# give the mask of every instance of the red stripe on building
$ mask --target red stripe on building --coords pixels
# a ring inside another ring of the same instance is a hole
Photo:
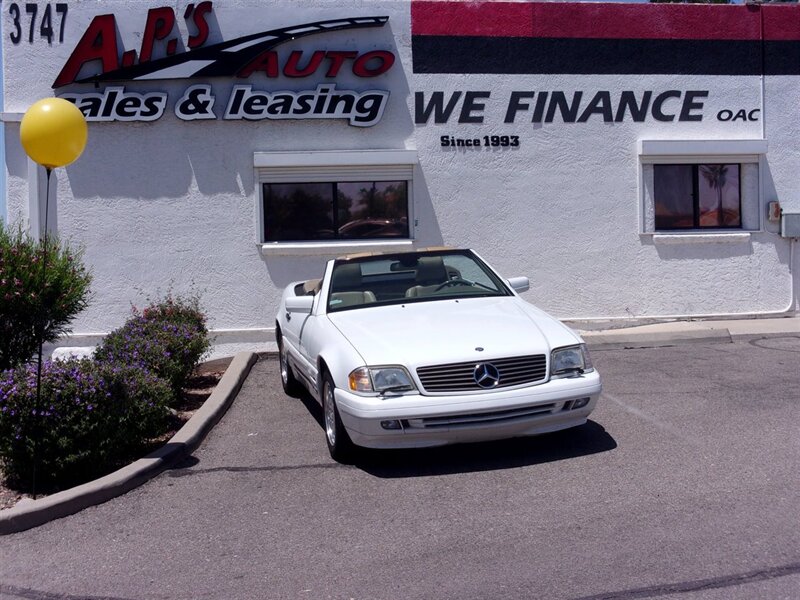
[[[800,6],[772,6],[665,4],[479,2],[414,0],[411,6],[412,35],[609,39],[761,40],[763,19],[764,40],[800,40]]]
[[[464,2],[413,1],[411,5],[412,27],[412,35],[433,35],[507,37],[534,37],[533,20],[533,5],[528,3],[492,2]]]
[[[793,5],[784,5],[753,7],[763,11],[764,29],[764,39],[769,40],[796,41],[800,40],[800,5],[795,4]],[[797,51],[797,59],[800,60],[800,47]]]

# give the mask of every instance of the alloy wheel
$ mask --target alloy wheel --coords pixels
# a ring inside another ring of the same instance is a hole
[[[333,390],[332,386],[326,383],[324,390],[324,400],[323,398],[324,410],[325,426],[327,438],[330,446],[335,447],[336,443],[336,423],[335,404]]]

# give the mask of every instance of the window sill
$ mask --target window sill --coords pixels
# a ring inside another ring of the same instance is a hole
[[[673,234],[657,233],[644,233],[643,236],[652,236],[653,244],[658,245],[703,244],[731,244],[746,243],[750,241],[751,232],[713,233],[693,233],[677,233]]]
[[[407,239],[383,241],[370,240],[364,241],[310,242],[268,242],[259,244],[262,255],[267,256],[339,256],[353,253],[366,252],[400,251],[413,249],[413,240]]]

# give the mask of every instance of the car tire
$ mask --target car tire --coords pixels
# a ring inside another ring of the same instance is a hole
[[[294,375],[293,370],[288,360],[288,355],[280,333],[277,338],[279,353],[279,367],[282,386],[285,393],[291,397],[299,397],[301,393],[301,385]]]
[[[335,399],[335,386],[330,374],[325,373],[322,390],[323,422],[328,449],[331,457],[337,462],[346,463],[351,461],[355,452],[355,447],[342,423]]]

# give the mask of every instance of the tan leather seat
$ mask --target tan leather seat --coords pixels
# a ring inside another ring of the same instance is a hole
[[[331,283],[331,292],[329,302],[329,306],[333,308],[347,307],[376,302],[376,296],[372,291],[363,289],[363,284],[360,264],[356,263],[338,265],[334,270]]]
[[[432,257],[423,257],[418,260],[417,268],[415,278],[415,285],[406,291],[405,296],[410,298],[429,295],[436,291],[439,286],[448,281],[449,277],[445,266],[441,257],[436,256]]]

